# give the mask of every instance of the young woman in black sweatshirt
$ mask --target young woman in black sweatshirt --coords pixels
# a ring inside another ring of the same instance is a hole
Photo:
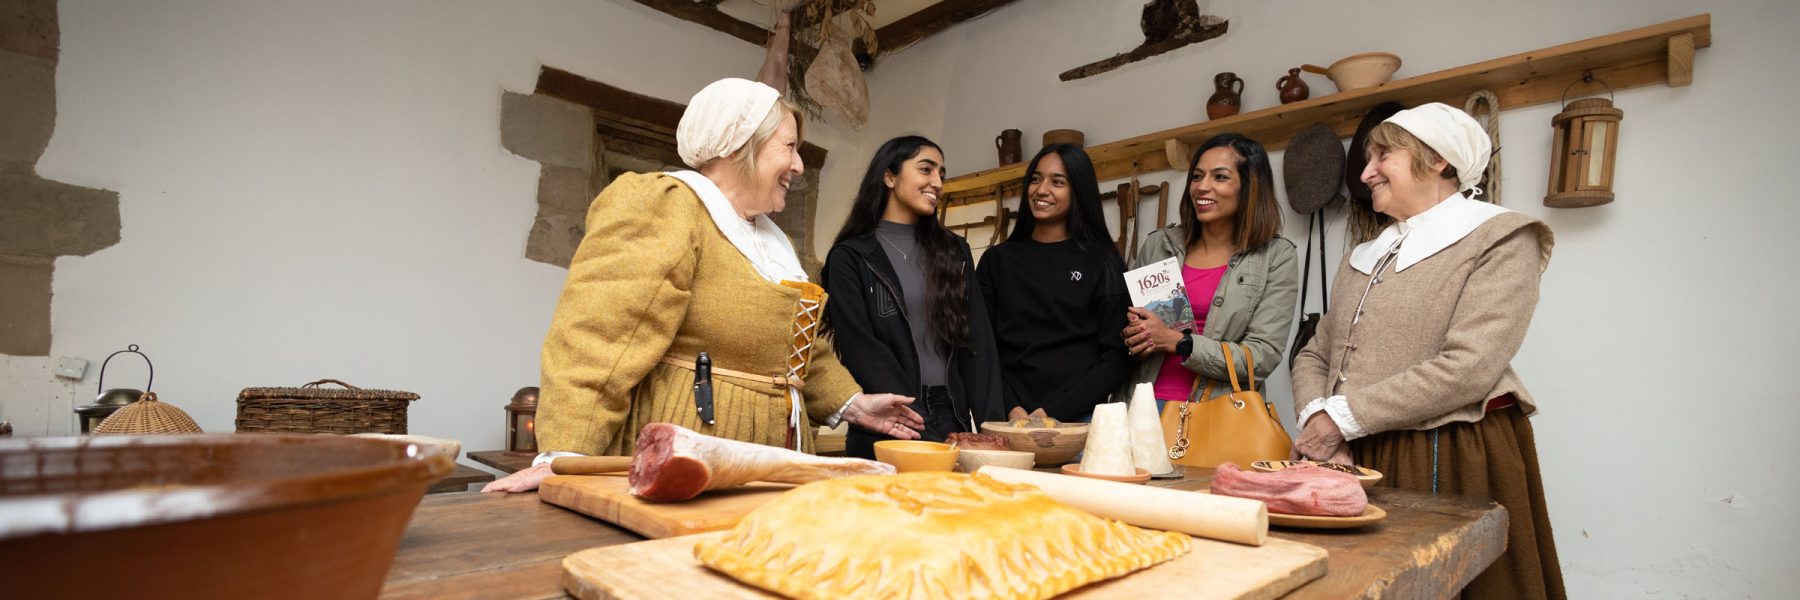
[[[925,420],[924,440],[943,441],[949,433],[976,431],[980,422],[1001,420],[1005,415],[999,366],[987,313],[973,281],[973,261],[966,241],[938,224],[936,212],[946,170],[941,148],[924,137],[907,136],[889,140],[874,154],[847,219],[826,259],[822,282],[829,295],[824,330],[832,336],[841,361],[865,391],[914,396],[911,408]],[[890,437],[851,424],[846,440],[847,455],[873,459],[873,443]]]
[[[1128,375],[1133,364],[1119,335],[1126,322],[1130,300],[1123,281],[1124,264],[1109,236],[1101,208],[1097,179],[1090,159],[1078,145],[1056,144],[1043,149],[1027,166],[1017,223],[1004,242],[985,251],[977,271],[983,297],[992,320],[1004,375],[1009,419],[1041,414],[1063,421],[1089,421],[1094,406],[1105,401]]]

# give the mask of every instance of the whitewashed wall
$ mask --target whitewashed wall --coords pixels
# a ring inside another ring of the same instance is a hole
[[[1788,0],[1724,2],[1645,1],[1564,2],[1201,0],[1202,11],[1233,19],[1227,36],[1094,77],[1061,83],[1057,73],[1134,47],[1140,40],[1137,1],[1041,0],[1015,3],[886,59],[873,75],[874,121],[862,144],[870,150],[888,136],[917,131],[944,144],[953,171],[970,172],[995,166],[992,138],[1003,128],[1024,129],[1028,157],[1046,129],[1077,128],[1099,144],[1202,120],[1214,73],[1232,70],[1247,80],[1244,104],[1250,110],[1278,104],[1274,81],[1292,67],[1376,49],[1403,56],[1402,78],[1707,12],[1713,13],[1714,46],[1698,52],[1694,85],[1684,88],[1650,87],[1619,93],[1617,103],[1624,111],[1615,204],[1596,208],[1557,211],[1543,206],[1553,105],[1512,111],[1502,116],[1505,206],[1540,217],[1555,229],[1558,243],[1530,335],[1514,364],[1544,407],[1534,422],[1565,574],[1573,597],[1788,597],[1800,579],[1792,565],[1800,480],[1786,464],[1800,449],[1790,424],[1800,421],[1787,347],[1800,329],[1787,307],[1800,291],[1800,276],[1787,264],[1800,250],[1792,230],[1800,217],[1785,177],[1800,160],[1791,100],[1800,93],[1790,65],[1800,54],[1800,5]],[[1287,416],[1290,385],[1283,373],[1269,384]],[[1285,235],[1300,241],[1307,223],[1290,212]],[[1325,78],[1307,75],[1315,96],[1334,90]],[[1342,249],[1340,220],[1332,229],[1333,261]],[[1145,182],[1178,178],[1168,171]]]

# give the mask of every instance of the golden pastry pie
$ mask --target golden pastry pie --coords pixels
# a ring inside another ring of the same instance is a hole
[[[1143,529],[1088,514],[1054,501],[1033,486],[1007,484],[982,475],[924,472],[836,479],[801,485],[753,511],[723,536],[697,543],[694,554],[702,563],[747,584],[796,598],[1046,598],[1098,581],[1116,577],[1175,558],[1190,549],[1188,535]]]

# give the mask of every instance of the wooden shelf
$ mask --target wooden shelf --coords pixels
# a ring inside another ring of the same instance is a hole
[[[1389,82],[1378,86],[1329,95],[1088,147],[1101,182],[1130,176],[1135,165],[1139,174],[1171,169],[1165,148],[1179,157],[1185,154],[1180,148],[1191,147],[1220,132],[1238,132],[1256,140],[1272,151],[1284,148],[1292,136],[1315,123],[1326,123],[1341,136],[1350,137],[1364,114],[1374,106],[1391,100],[1413,105],[1436,101],[1460,107],[1470,94],[1485,89],[1497,94],[1502,110],[1560,101],[1564,89],[1588,70],[1616,90],[1662,84],[1677,88],[1692,83],[1693,52],[1711,45],[1710,13]],[[949,207],[992,201],[1003,185],[1016,192],[1026,164],[1019,163],[953,178],[944,185]],[[1176,158],[1179,169],[1185,158]]]

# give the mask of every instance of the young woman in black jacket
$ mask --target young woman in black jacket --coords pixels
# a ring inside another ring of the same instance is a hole
[[[1016,225],[1004,242],[985,251],[977,274],[994,329],[1003,371],[1009,419],[1041,414],[1063,421],[1089,421],[1095,405],[1107,401],[1136,363],[1127,354],[1120,332],[1125,328],[1130,300],[1123,280],[1124,264],[1110,236],[1102,213],[1095,171],[1087,154],[1078,145],[1058,144],[1043,148],[1027,167]]]
[[[997,355],[982,296],[975,287],[973,262],[967,242],[937,223],[936,209],[942,190],[945,168],[941,148],[921,136],[906,136],[889,140],[876,152],[861,183],[849,215],[827,257],[821,282],[829,295],[824,331],[832,336],[841,361],[865,391],[914,396],[911,408],[925,420],[924,440],[943,441],[949,433],[976,431],[980,422],[1001,420],[1005,414]],[[889,436],[851,425],[846,440],[847,455],[873,459],[873,443]]]

